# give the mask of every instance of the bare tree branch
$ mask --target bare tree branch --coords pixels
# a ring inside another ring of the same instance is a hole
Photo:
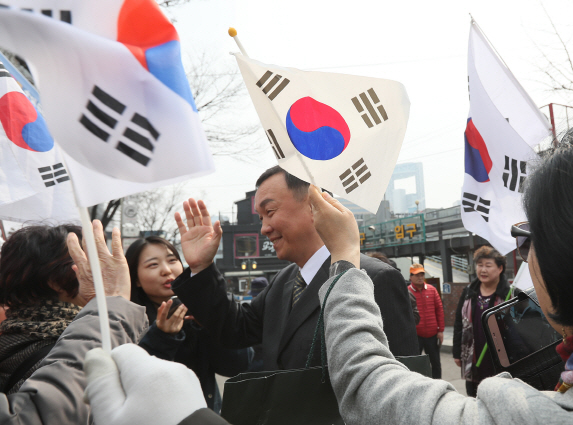
[[[540,4],[550,24],[552,30],[547,32],[557,38],[560,47],[558,51],[564,59],[562,62],[558,60],[549,57],[546,51],[548,49],[543,49],[532,39],[535,46],[542,56],[545,63],[544,67],[536,65],[542,75],[546,77],[547,82],[542,83],[547,86],[549,91],[558,92],[569,94],[573,94],[573,60],[567,44],[559,30],[543,4]]]
[[[263,151],[264,145],[261,141],[261,137],[254,136],[261,127],[257,124],[234,124],[248,100],[248,96],[240,74],[234,69],[225,68],[221,70],[215,66],[215,61],[208,57],[207,53],[202,53],[194,60],[187,73],[187,77],[193,92],[197,109],[202,119],[205,131],[214,155],[231,155],[240,160],[251,162]]]
[[[190,1],[191,0],[156,0],[159,6],[167,8],[174,6],[180,5],[186,3]]]

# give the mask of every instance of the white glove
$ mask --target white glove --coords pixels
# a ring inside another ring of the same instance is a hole
[[[159,424],[176,425],[198,409],[207,407],[199,381],[196,375],[182,364],[161,360],[151,356],[142,348],[133,344],[124,344],[112,350],[111,357],[100,348],[90,350],[86,355],[84,367],[88,383],[84,397],[91,405],[96,424],[103,425],[155,425]]]

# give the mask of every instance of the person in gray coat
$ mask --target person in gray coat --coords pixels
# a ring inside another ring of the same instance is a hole
[[[21,386],[18,392],[10,395],[0,394],[0,424],[5,425],[11,424],[26,425],[48,424],[71,425],[90,423],[90,407],[84,401],[84,393],[86,381],[82,366],[85,354],[91,349],[102,345],[93,283],[85,255],[79,245],[78,239],[75,233],[69,233],[68,243],[79,283],[78,297],[86,304],[64,332],[54,347],[40,365],[39,369]],[[115,228],[112,239],[113,254],[110,254],[105,244],[102,225],[99,221],[95,221],[93,226],[100,259],[103,265],[103,274],[109,312],[112,346],[139,341],[147,329],[147,321],[144,308],[129,302],[129,273],[121,247],[119,231]]]
[[[320,194],[314,187],[310,196],[317,230],[332,254],[332,263],[329,280],[319,289],[319,296],[325,310],[325,333],[330,379],[339,404],[341,415],[347,425],[370,424],[544,424],[558,424],[573,423],[573,371],[573,283],[562,275],[569,271],[556,265],[570,263],[572,254],[570,244],[573,237],[573,216],[569,213],[573,207],[571,188],[573,184],[573,148],[558,151],[529,177],[525,197],[525,209],[530,222],[520,224],[512,229],[523,259],[529,262],[529,267],[542,309],[553,327],[564,334],[565,340],[557,350],[567,362],[555,392],[539,391],[505,373],[484,380],[478,389],[477,398],[462,396],[448,382],[430,379],[410,371],[395,359],[389,349],[378,306],[374,303],[372,282],[364,272],[359,269],[359,235],[357,226],[351,212],[327,194]],[[334,278],[344,272],[331,291],[325,305],[324,299]]]

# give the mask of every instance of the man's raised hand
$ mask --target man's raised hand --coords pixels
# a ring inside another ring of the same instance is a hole
[[[222,229],[219,221],[216,221],[213,226],[208,210],[203,201],[196,202],[193,198],[188,199],[183,204],[187,224],[185,225],[181,216],[177,211],[175,214],[175,219],[178,226],[181,237],[181,246],[185,259],[193,273],[198,273],[206,268],[212,263],[218,249],[222,234]]]

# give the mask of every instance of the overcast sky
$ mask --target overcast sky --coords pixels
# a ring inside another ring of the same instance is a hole
[[[463,179],[463,135],[469,108],[467,88],[467,47],[471,13],[496,49],[539,107],[550,102],[567,103],[567,99],[547,91],[542,83],[547,81],[540,70],[546,64],[535,43],[550,57],[561,60],[559,40],[552,35],[550,23],[539,0],[483,0],[471,1],[447,0],[432,2],[415,0],[396,2],[375,0],[349,2],[318,0],[291,0],[287,2],[255,0],[194,0],[188,4],[170,10],[181,37],[185,60],[191,60],[204,51],[216,58],[219,66],[237,68],[234,58],[227,53],[239,50],[227,33],[228,26],[236,27],[242,42],[251,57],[263,62],[302,69],[353,74],[397,80],[405,85],[411,101],[410,119],[399,162],[423,161],[427,208],[449,207],[458,200]],[[247,164],[228,158],[218,158],[216,174],[189,183],[189,194],[205,198],[212,212],[230,213],[233,201],[241,199],[245,191],[252,190],[257,175],[277,162],[269,149]],[[542,2],[567,44],[573,39],[573,1],[549,0]],[[241,121],[259,123],[251,101],[237,113]],[[258,135],[260,143],[266,143],[262,130]]]

